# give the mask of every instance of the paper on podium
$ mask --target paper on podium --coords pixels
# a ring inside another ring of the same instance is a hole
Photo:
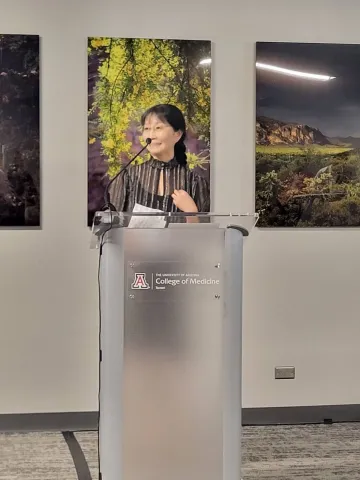
[[[165,228],[166,224],[166,220],[165,220],[164,216],[149,216],[143,215],[145,216],[132,216],[128,226],[128,228]],[[163,211],[144,206],[140,204],[136,203],[133,209],[133,212],[146,213],[159,213],[163,214]]]

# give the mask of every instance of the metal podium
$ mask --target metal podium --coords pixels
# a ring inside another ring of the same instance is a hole
[[[93,223],[92,248],[99,248],[100,315],[99,454],[101,480],[239,480],[241,476],[241,397],[242,283],[243,241],[257,221],[257,215],[183,214],[123,213],[97,212]]]

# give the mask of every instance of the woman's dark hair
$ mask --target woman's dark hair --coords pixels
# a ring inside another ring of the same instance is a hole
[[[185,142],[186,136],[186,124],[184,116],[180,109],[173,105],[169,104],[160,104],[154,106],[150,108],[144,112],[141,118],[141,126],[144,126],[147,117],[152,114],[156,115],[159,119],[169,124],[176,131],[182,131],[183,133],[181,137],[174,147],[175,153],[175,157],[178,163],[183,165],[187,165],[187,159]]]

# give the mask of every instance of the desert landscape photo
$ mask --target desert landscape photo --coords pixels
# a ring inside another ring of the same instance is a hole
[[[256,211],[260,213],[259,227],[357,227],[360,223],[360,45],[279,43],[267,43],[257,43],[256,62]]]

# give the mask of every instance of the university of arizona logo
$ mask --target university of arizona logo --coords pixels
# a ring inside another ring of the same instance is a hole
[[[144,273],[135,273],[135,277],[133,282],[131,286],[132,289],[142,290],[146,289],[150,289],[150,287],[146,279],[146,274]]]

